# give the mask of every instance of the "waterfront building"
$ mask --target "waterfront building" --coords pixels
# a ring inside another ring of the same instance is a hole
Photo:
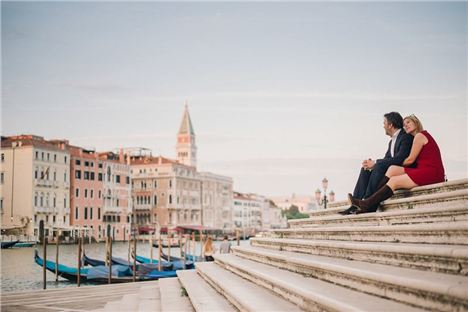
[[[264,204],[265,197],[255,194],[246,194],[238,192],[234,192],[233,197],[233,219],[234,225],[236,229],[241,229],[242,236],[249,236],[253,235],[257,232],[262,230],[262,212]]]
[[[148,156],[131,156],[132,195],[135,209],[136,221],[137,225],[149,225],[161,228],[174,228],[178,226],[186,226],[201,225],[201,209],[200,204],[201,184],[196,172],[195,167],[184,165],[175,160],[168,159],[161,156],[156,157]]]
[[[201,182],[201,189],[203,201],[202,202],[202,224],[205,226],[217,229],[221,229],[228,232],[232,231],[233,223],[232,216],[233,180],[229,177],[207,172],[200,172],[198,176]]]
[[[110,235],[115,240],[128,240],[131,233],[132,203],[131,196],[130,169],[130,159],[124,155],[123,150],[120,150],[119,153],[109,152],[99,153],[99,160],[102,161],[103,177],[103,188],[102,193],[103,199],[102,220],[101,237]]]
[[[67,148],[67,141],[47,141],[42,136],[28,135],[1,137],[0,201],[2,225],[2,232],[8,232],[12,234],[38,235],[40,226],[44,227],[46,235],[53,235],[59,228],[65,237],[69,237],[70,231],[70,175],[70,154]]]
[[[78,237],[79,234],[84,234],[85,237],[93,237],[95,241],[100,241],[104,240],[104,236],[102,219],[103,213],[103,193],[104,189],[103,184],[104,174],[104,169],[103,162],[99,159],[99,155],[94,151],[74,146],[69,146],[71,158],[71,163],[70,167],[71,171],[70,178],[71,185],[70,192],[70,205],[71,209],[70,220],[70,224],[73,229],[73,236]]]

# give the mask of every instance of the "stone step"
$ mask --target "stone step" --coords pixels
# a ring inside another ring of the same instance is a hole
[[[229,311],[238,311],[225,298],[213,288],[194,270],[177,270],[177,275],[182,286],[186,289],[193,307],[198,312],[206,312],[211,311],[215,312],[222,311],[228,312]]]
[[[369,213],[354,215],[344,215],[337,214],[324,216],[310,217],[312,218],[289,220],[290,228],[312,227],[333,226],[352,226],[356,225],[360,226],[377,225],[414,224],[421,223],[435,223],[455,221],[468,221],[468,204],[464,205],[443,207],[417,208],[416,209],[396,210],[381,212]]]
[[[196,267],[198,273],[215,289],[231,302],[231,304],[241,311],[301,311],[301,309],[292,303],[278,296],[274,293],[247,280],[229,271],[224,269],[213,262],[205,262],[203,263],[198,263]]]
[[[428,207],[439,195],[456,191],[468,190],[468,179],[460,179],[447,182],[423,186],[416,187],[410,190],[400,190],[396,191],[392,198],[382,203],[381,207],[384,211],[396,209],[410,209],[411,198],[420,196],[421,202],[417,205]],[[310,217],[316,217],[334,214],[349,207],[347,201],[342,201],[330,204],[328,209],[323,209],[309,212]],[[432,195],[434,196],[425,197],[425,195]],[[395,201],[400,199],[404,201]]]
[[[157,286],[146,286],[141,288],[139,293],[140,301],[138,308],[138,312],[146,312],[153,311],[160,312],[161,310],[161,305],[160,296],[159,285],[155,285]]]
[[[306,311],[420,311],[420,309],[411,306],[368,294],[314,278],[306,277],[300,274],[281,269],[276,267],[239,257],[232,254],[217,254],[214,259],[218,265],[255,284],[271,291],[295,304],[300,308]],[[258,296],[256,300],[259,303],[266,300]],[[271,311],[289,311],[276,308]]]
[[[159,279],[160,293],[161,311],[166,312],[170,312],[181,311],[185,312],[194,311],[187,294],[179,282],[178,277],[168,278]]]
[[[336,241],[270,238],[251,238],[250,241],[252,246],[267,248],[275,250],[297,252],[309,254],[376,263],[409,268],[452,274],[468,276],[468,245],[409,244],[402,243],[362,242]]]
[[[129,311],[136,311],[138,310],[139,302],[139,294],[125,294],[122,298],[121,300],[108,302],[105,306],[103,310],[104,311],[120,311],[124,312]]]
[[[299,238],[319,240],[363,241],[382,242],[424,243],[431,244],[451,244],[468,245],[468,222],[463,221],[461,222],[449,222],[429,224],[394,225],[384,226],[354,226],[307,228],[308,227],[293,229],[276,229],[270,231],[270,236],[278,238]]]
[[[468,309],[468,277],[389,266],[380,264],[348,260],[283,251],[275,251],[251,246],[249,247],[237,247],[233,248],[236,255],[258,262],[323,280],[356,290],[427,309],[445,311],[460,311]],[[228,258],[216,257],[216,261],[225,263]]]

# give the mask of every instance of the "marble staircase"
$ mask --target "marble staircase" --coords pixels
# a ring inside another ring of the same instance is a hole
[[[127,305],[109,303],[110,307],[128,307],[140,311],[408,311],[468,311],[468,179],[464,179],[415,188],[410,191],[399,191],[391,198],[382,204],[379,212],[358,215],[342,216],[336,212],[347,208],[344,202],[337,204],[329,209],[310,213],[309,219],[289,220],[289,228],[271,230],[266,236],[251,238],[249,246],[234,246],[232,254],[216,254],[214,262],[198,262],[195,270],[179,271],[177,278],[160,280],[158,286],[152,290],[145,303],[131,304],[130,302],[144,297],[141,293],[137,296],[127,296]]]

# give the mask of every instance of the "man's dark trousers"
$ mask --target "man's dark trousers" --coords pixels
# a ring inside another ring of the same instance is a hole
[[[353,193],[353,197],[360,199],[364,199],[370,196],[375,193],[380,182],[383,178],[388,168],[387,164],[376,163],[372,170],[366,170],[363,168],[361,168],[360,174]]]

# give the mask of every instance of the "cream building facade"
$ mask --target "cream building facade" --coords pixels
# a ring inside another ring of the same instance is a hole
[[[17,229],[15,234],[38,235],[40,224],[44,226],[46,235],[53,235],[59,228],[64,236],[68,237],[70,232],[70,175],[70,155],[65,144],[55,141],[46,141],[43,137],[31,135],[21,135],[17,136],[2,137],[1,164],[1,174],[0,195],[2,203],[2,230],[10,230]]]
[[[213,228],[219,229],[230,232],[233,228],[232,210],[233,200],[232,202],[233,194],[233,182],[232,178],[207,172],[200,172],[198,176],[202,184],[201,190],[203,199],[202,203],[203,225]]]

